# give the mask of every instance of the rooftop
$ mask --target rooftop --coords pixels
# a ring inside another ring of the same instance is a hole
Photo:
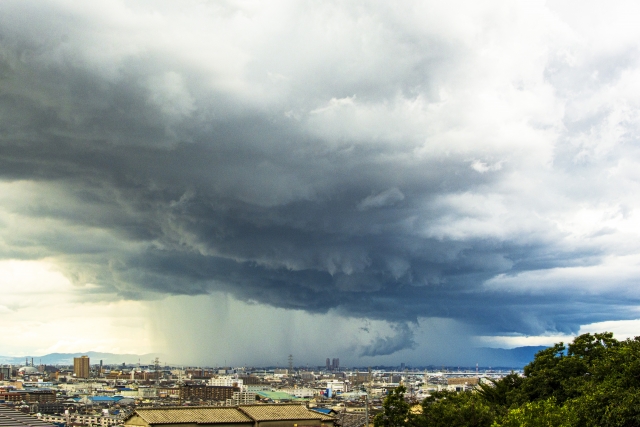
[[[136,414],[149,424],[206,423],[252,423],[256,421],[291,420],[310,420],[333,421],[333,417],[309,410],[305,406],[298,404],[262,404],[258,405],[241,405],[237,407],[182,407],[160,408],[138,408],[129,416],[132,417]]]
[[[222,423],[237,423],[252,422],[253,420],[246,415],[239,411],[234,407],[176,407],[172,408],[140,408],[135,411],[146,422],[150,424],[190,423],[204,423],[214,421]]]
[[[15,427],[57,427],[54,425],[43,421],[3,405],[0,405],[0,426]]]

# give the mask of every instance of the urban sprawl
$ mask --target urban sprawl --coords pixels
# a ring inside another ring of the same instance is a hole
[[[20,426],[127,426],[178,425],[193,422],[199,425],[218,425],[231,423],[238,426],[276,425],[296,427],[302,425],[362,427],[381,409],[382,401],[389,391],[402,384],[407,390],[406,397],[410,402],[418,403],[435,391],[447,390],[458,392],[473,390],[480,383],[501,378],[510,372],[476,368],[413,368],[405,366],[346,369],[340,366],[339,358],[327,358],[325,366],[311,367],[294,367],[291,355],[288,367],[255,368],[241,367],[189,367],[164,365],[157,359],[149,364],[129,364],[108,365],[84,356],[75,358],[69,366],[36,364],[27,358],[23,365],[0,365],[0,422],[14,420]]]

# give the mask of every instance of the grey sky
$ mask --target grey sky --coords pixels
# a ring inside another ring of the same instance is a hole
[[[0,220],[0,255],[3,259],[48,260],[77,286],[78,302],[118,300],[161,301],[169,296],[230,295],[245,310],[263,310],[278,331],[284,328],[291,311],[375,325],[375,329],[345,329],[345,334],[362,334],[348,350],[353,361],[398,353],[416,360],[428,324],[442,321],[468,337],[570,334],[593,322],[638,319],[639,235],[638,208],[638,136],[640,89],[636,4],[552,2],[378,2],[141,2],[5,1],[0,4],[0,177],[4,199]],[[184,297],[170,328],[189,330],[206,305]]]

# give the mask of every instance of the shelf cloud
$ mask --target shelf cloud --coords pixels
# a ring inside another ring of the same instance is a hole
[[[86,299],[158,300],[170,295],[205,295],[221,292],[251,304],[389,322],[393,335],[377,335],[359,350],[362,356],[387,355],[416,346],[412,331],[424,318],[443,318],[470,325],[478,335],[576,333],[585,324],[638,318],[640,149],[638,144],[640,76],[636,3],[583,7],[573,3],[459,2],[451,5],[434,2],[311,4],[296,2],[131,2],[4,1],[0,6],[0,254],[3,259],[52,261]]]

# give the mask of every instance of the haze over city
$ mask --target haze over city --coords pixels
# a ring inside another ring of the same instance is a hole
[[[290,353],[299,365],[324,365],[326,357],[339,357],[342,366],[443,364],[478,347],[512,347],[568,341],[578,333],[611,330],[621,339],[638,334],[640,265],[640,113],[640,5],[636,2],[545,1],[262,2],[21,0],[0,2],[0,324],[4,333],[1,356],[36,356],[56,352],[162,353],[171,362],[226,365],[286,365]]]

